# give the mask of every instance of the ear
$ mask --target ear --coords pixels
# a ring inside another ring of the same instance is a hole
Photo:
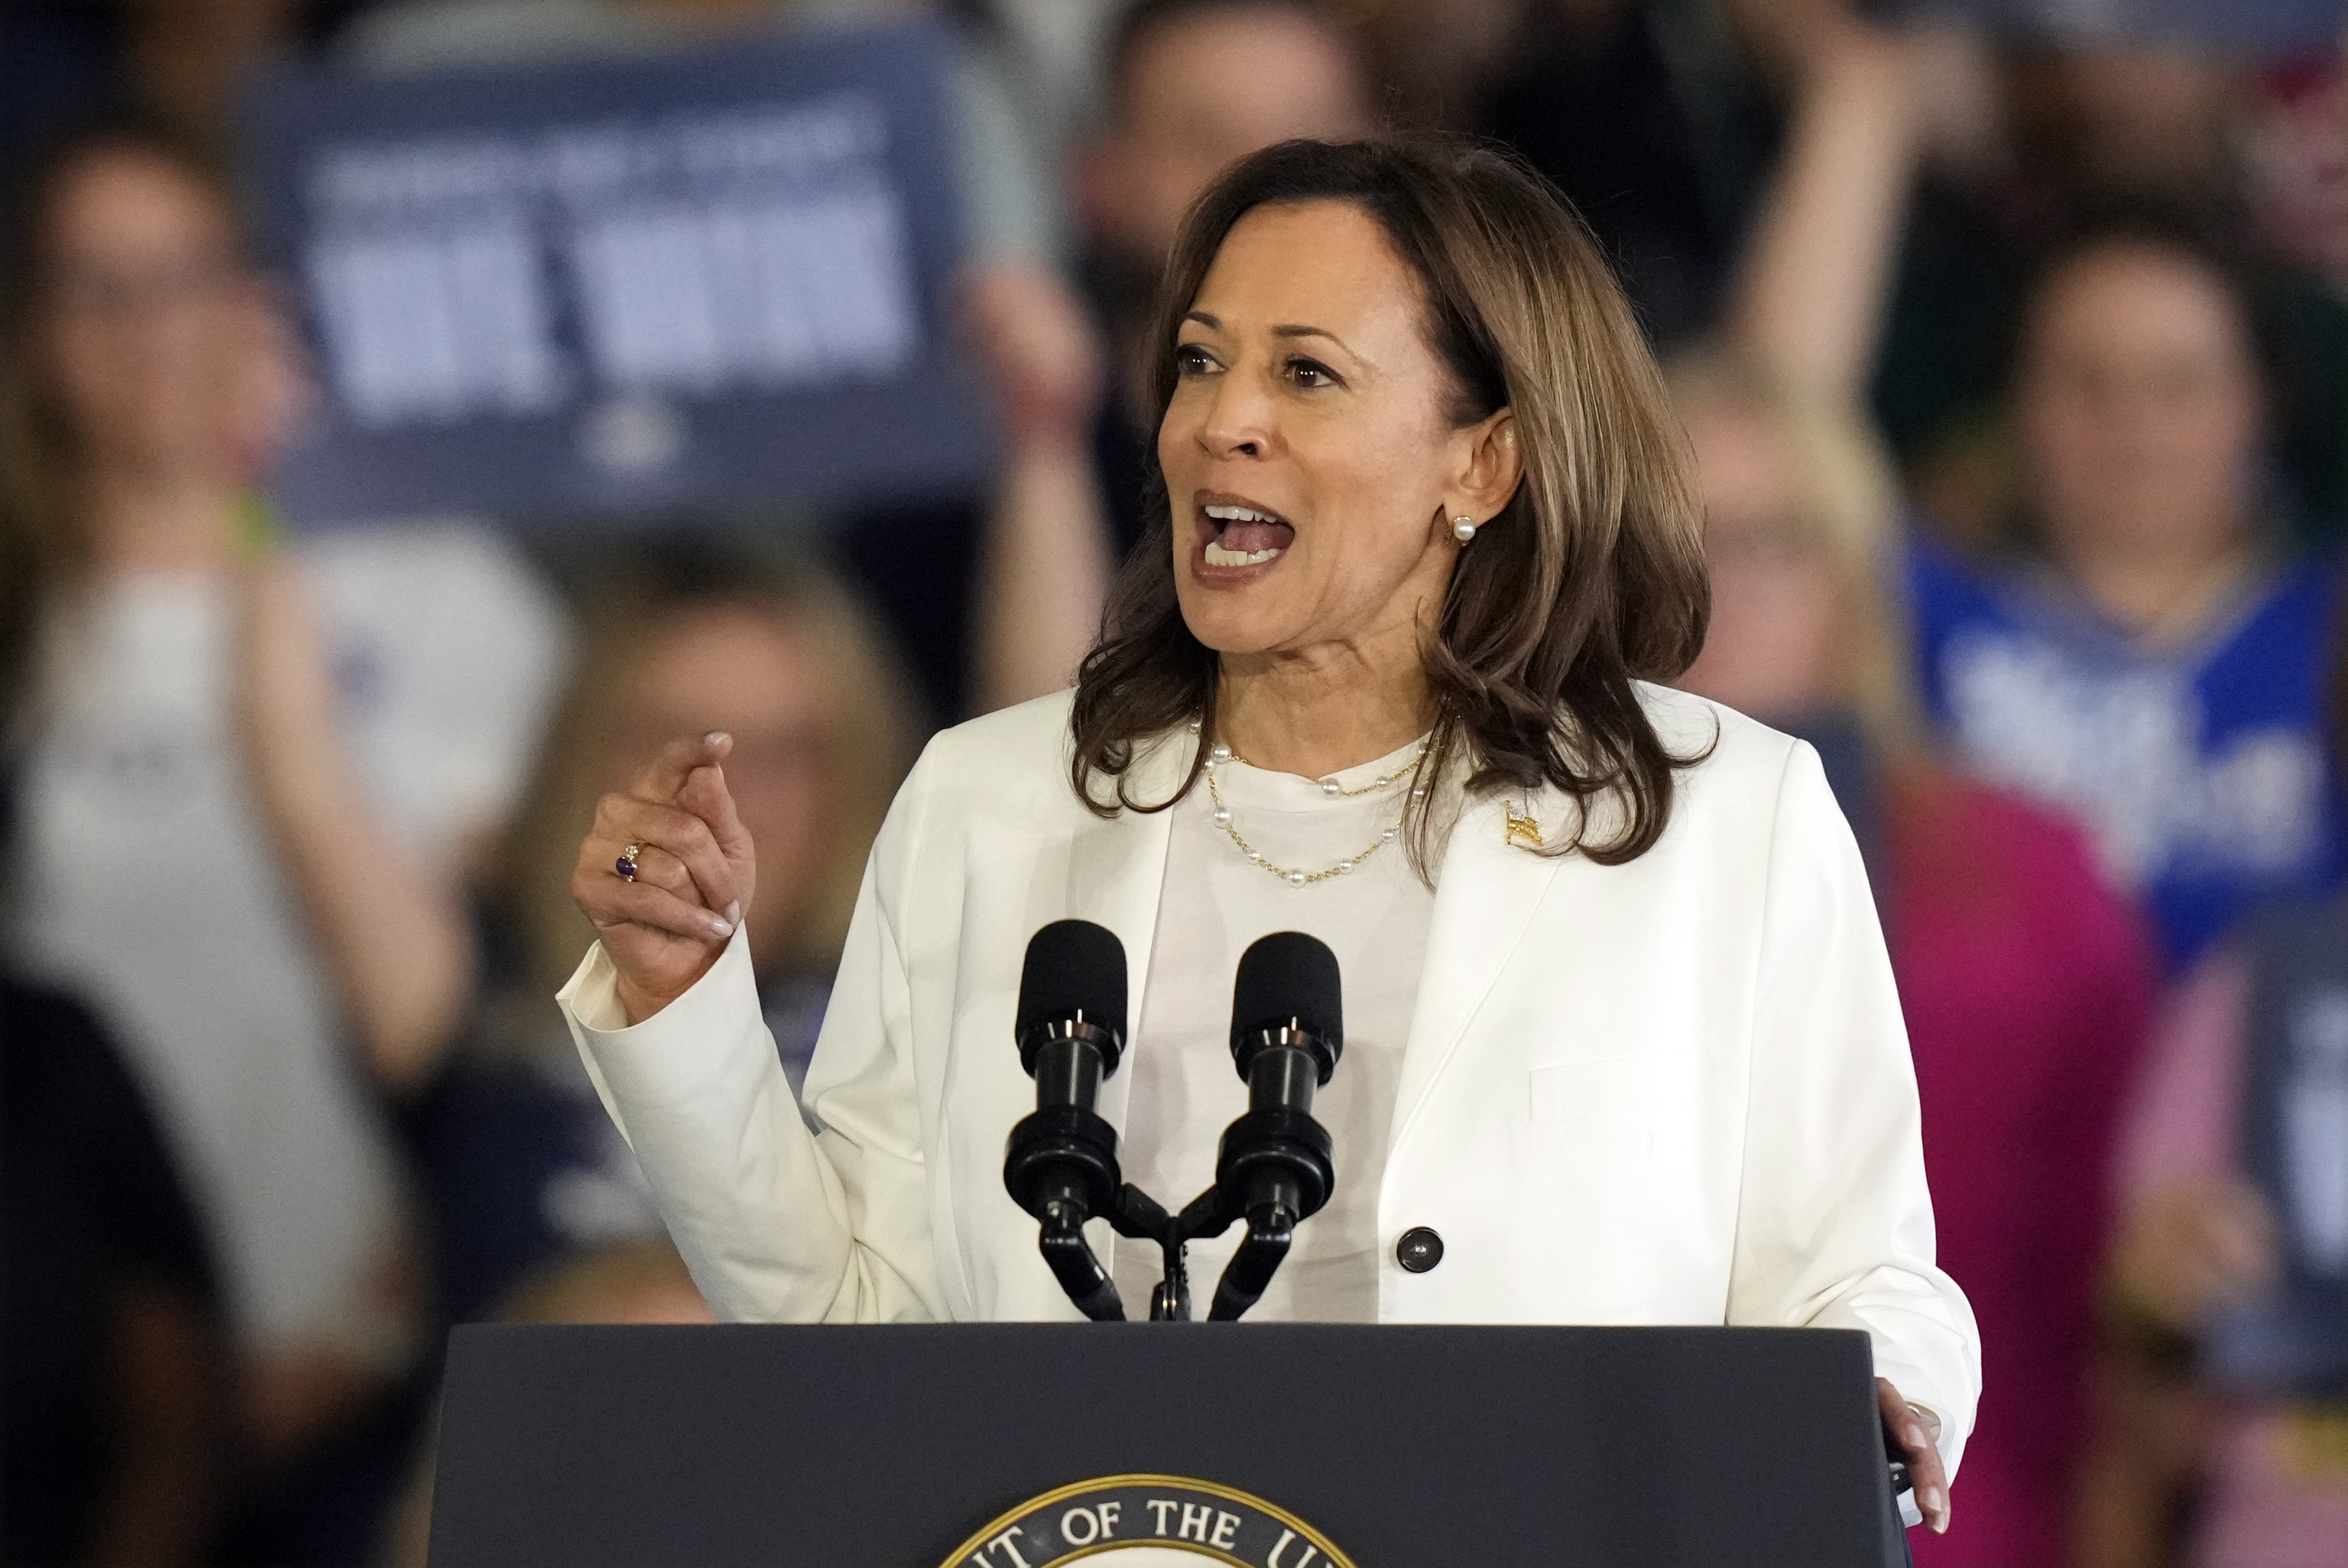
[[[1522,456],[1511,409],[1504,406],[1476,425],[1455,433],[1454,446],[1458,463],[1445,497],[1446,518],[1468,517],[1479,525],[1492,520],[1511,500],[1522,477]]]

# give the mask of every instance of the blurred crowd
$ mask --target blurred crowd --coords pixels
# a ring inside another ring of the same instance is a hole
[[[761,855],[753,951],[776,1040],[795,1081],[812,1046],[866,848],[897,783],[935,726],[1065,685],[1089,641],[1114,563],[1138,541],[1154,446],[1142,377],[1148,300],[1185,206],[1226,161],[1273,140],[1432,128],[1500,138],[1570,195],[1617,261],[1679,395],[1706,506],[1715,598],[1710,641],[1684,683],[1816,743],[1869,861],[1909,1017],[1943,1261],[1979,1312],[1987,1386],[1947,1536],[1916,1541],[1922,1564],[2348,1565],[2348,658],[2339,551],[2348,490],[2348,104],[2341,40],[2278,52],[2175,24],[2194,7],[2103,5],[1870,7],[1846,0],[0,0],[0,880],[5,1563],[421,1563],[437,1359],[452,1323],[706,1319],[550,1001],[592,938],[564,890],[591,804],[680,732],[730,731],[729,781]],[[937,13],[955,41],[949,107],[971,236],[953,308],[1001,436],[998,461],[971,495],[774,528],[732,515],[568,536],[458,515],[291,536],[268,503],[270,466],[314,395],[286,299],[242,229],[234,124],[248,75],[288,55],[382,76],[641,54],[917,11]]]

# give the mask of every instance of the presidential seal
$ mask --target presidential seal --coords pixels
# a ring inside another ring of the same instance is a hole
[[[1072,1484],[1025,1503],[990,1522],[958,1549],[940,1568],[1047,1568],[1086,1558],[1101,1568],[1196,1568],[1200,1557],[1241,1568],[1354,1568],[1350,1560],[1315,1530],[1269,1502],[1243,1491],[1205,1481],[1161,1475],[1121,1475]]]

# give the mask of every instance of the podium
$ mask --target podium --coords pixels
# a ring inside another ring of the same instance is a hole
[[[429,1559],[436,1568],[1045,1568],[1083,1556],[1090,1568],[1195,1568],[1214,1561],[1262,1568],[1892,1568],[1908,1561],[1889,1485],[1864,1335],[1820,1330],[1128,1323],[856,1327],[458,1327],[450,1343]]]

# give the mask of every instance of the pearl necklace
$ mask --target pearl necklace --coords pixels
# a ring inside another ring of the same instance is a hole
[[[1217,781],[1218,768],[1230,762],[1246,763],[1228,744],[1218,743],[1211,748],[1204,771],[1212,804],[1212,821],[1228,835],[1248,861],[1297,888],[1351,873],[1379,847],[1397,841],[1410,804],[1426,798],[1426,785],[1413,784],[1394,825],[1383,830],[1377,839],[1353,856],[1324,869],[1311,872],[1279,866],[1249,844],[1234,825],[1233,813],[1222,801]],[[1384,790],[1414,773],[1425,759],[1427,743],[1422,739],[1408,764],[1362,785],[1346,790],[1334,775],[1317,781],[1323,796],[1333,799],[1354,797]]]

